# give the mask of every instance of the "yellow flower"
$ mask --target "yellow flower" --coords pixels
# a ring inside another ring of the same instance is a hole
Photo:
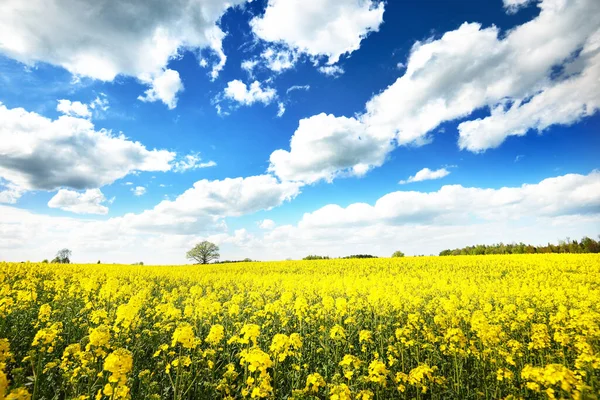
[[[368,370],[368,377],[369,381],[377,383],[380,385],[385,386],[386,384],[387,376],[389,372],[386,367],[386,365],[382,362],[377,360],[373,360],[369,365]]]
[[[89,344],[85,347],[88,352],[92,346],[99,348],[107,347],[109,343],[111,337],[110,328],[105,325],[101,325],[96,328],[89,328]]]
[[[208,343],[214,346],[218,345],[221,342],[224,337],[224,328],[223,326],[219,324],[214,324],[216,325],[211,326],[210,330],[205,340]]]
[[[13,390],[6,396],[6,400],[30,400],[31,396],[27,389],[23,388],[18,388]]]
[[[329,393],[330,397],[329,396],[330,400],[351,400],[351,392],[349,388],[346,384],[341,384],[337,385],[333,385],[330,389]]]
[[[329,335],[331,339],[339,341],[347,339],[346,338],[346,333],[343,327],[337,324],[330,329],[330,335]]]
[[[103,369],[111,373],[109,377],[109,382],[115,383],[119,383],[119,385],[123,385],[126,383],[127,375],[132,369],[133,365],[133,360],[132,353],[128,350],[121,348],[119,348],[107,356],[104,362]]]
[[[310,393],[316,393],[318,392],[320,387],[325,387],[326,383],[322,376],[318,373],[313,373],[309,375],[308,376],[306,382],[305,390]]]
[[[181,323],[175,330],[172,336],[172,342],[171,346],[174,347],[178,342],[185,348],[190,349],[196,347],[197,343],[192,326],[188,323]]]

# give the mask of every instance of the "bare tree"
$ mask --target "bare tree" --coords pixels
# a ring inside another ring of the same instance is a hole
[[[219,248],[216,244],[206,241],[202,241],[204,242],[199,243],[186,253],[186,257],[189,259],[192,259],[196,261],[196,263],[203,264],[207,264],[214,260],[218,260],[220,256],[219,252]]]

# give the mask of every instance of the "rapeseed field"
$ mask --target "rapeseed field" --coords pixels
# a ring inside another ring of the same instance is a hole
[[[600,388],[600,255],[537,255],[426,257],[386,259],[299,261],[181,266],[71,265],[28,263],[0,263],[0,399],[228,399],[251,398],[360,400],[377,399],[596,399]]]

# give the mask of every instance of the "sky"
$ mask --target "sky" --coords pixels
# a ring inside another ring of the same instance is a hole
[[[600,3],[596,0],[383,1],[373,0],[108,0],[0,1],[0,261],[50,260],[62,247],[72,250],[72,262],[187,264],[185,252],[204,239],[220,245],[221,259],[296,259],[311,254],[335,257],[353,254],[388,256],[398,249],[409,255],[435,254],[444,249],[476,244],[523,242],[537,244],[600,235]]]

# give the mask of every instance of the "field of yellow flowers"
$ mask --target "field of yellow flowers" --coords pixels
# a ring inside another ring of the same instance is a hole
[[[61,265],[29,263],[0,263],[0,399],[228,399],[235,398],[354,399],[479,399],[557,398],[596,399],[600,388],[600,255],[538,255],[427,257],[384,259],[297,261],[189,266]]]

